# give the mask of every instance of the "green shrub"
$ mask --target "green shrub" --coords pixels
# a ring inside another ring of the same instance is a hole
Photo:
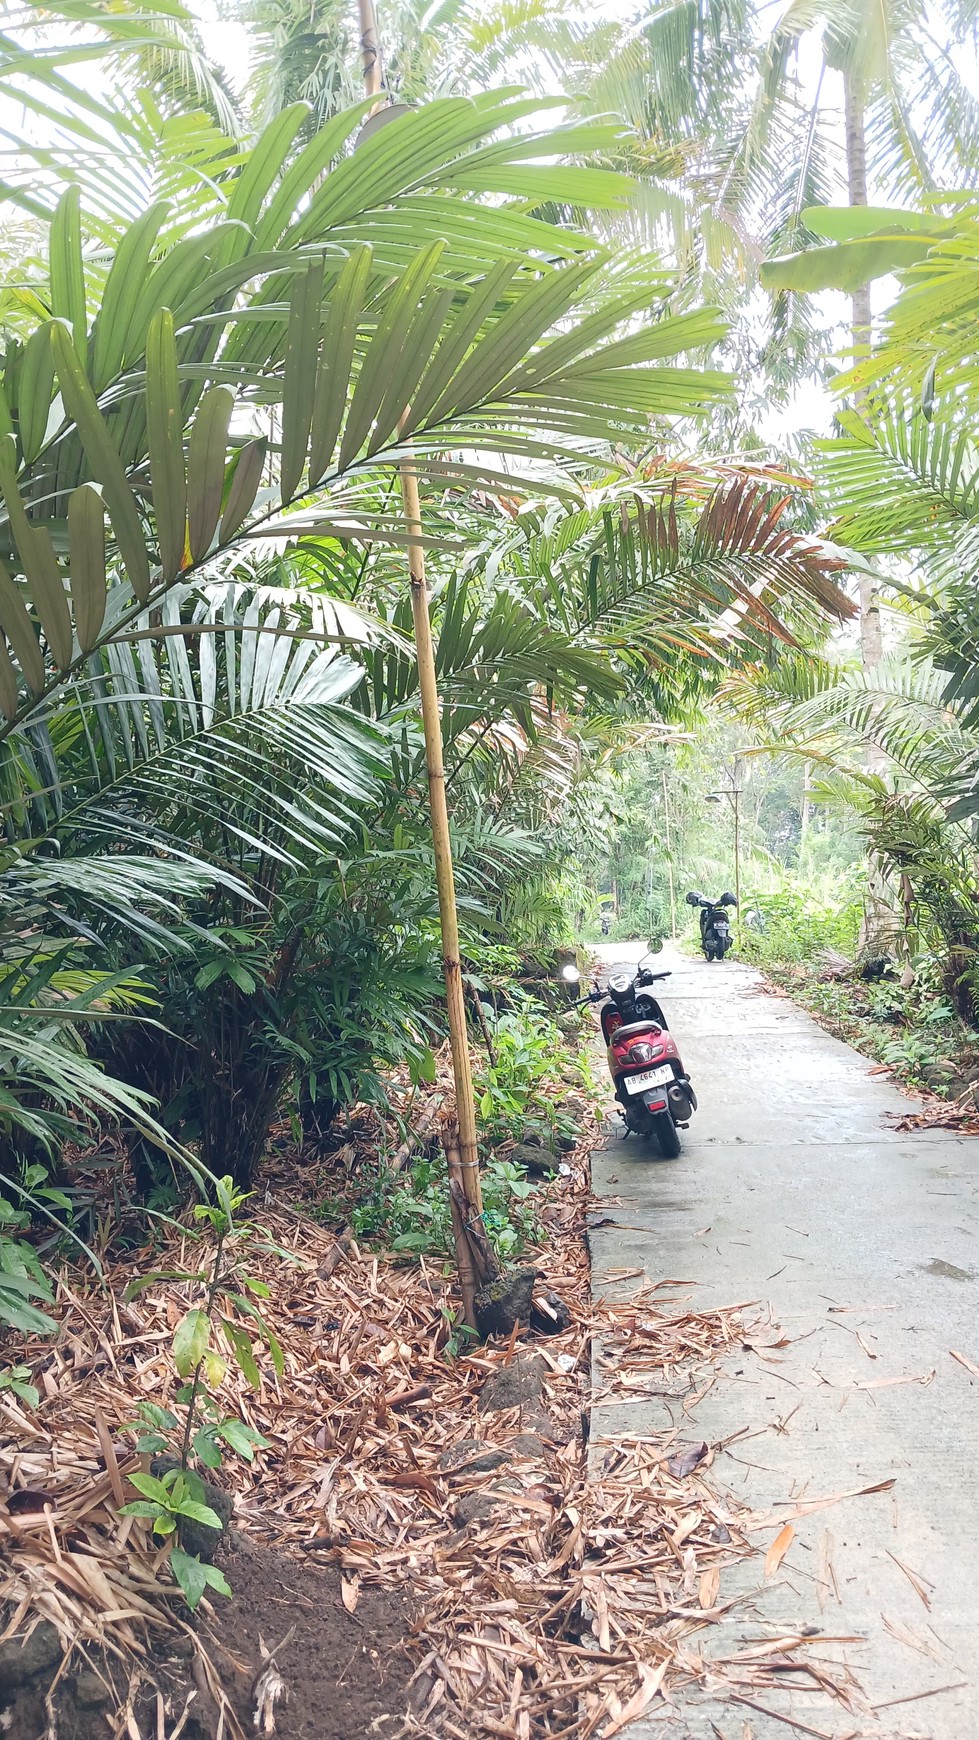
[[[356,1238],[381,1244],[391,1251],[418,1256],[453,1257],[454,1248],[445,1157],[440,1152],[434,1160],[419,1160],[404,1176],[381,1169],[352,1212],[350,1221]],[[481,1171],[484,1224],[499,1257],[505,1262],[518,1256],[527,1244],[537,1241],[541,1232],[534,1201],[535,1189],[523,1167],[492,1157]],[[336,1204],[323,1204],[323,1218],[335,1219]]]
[[[820,889],[786,881],[777,890],[745,897],[740,918],[741,951],[743,958],[762,964],[808,961],[824,950],[831,950],[851,958],[855,957],[863,911],[863,901],[851,882],[843,880],[835,897]]]

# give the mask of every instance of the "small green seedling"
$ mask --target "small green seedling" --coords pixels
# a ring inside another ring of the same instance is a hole
[[[31,1377],[31,1368],[25,1365],[17,1365],[0,1373],[0,1391],[9,1390],[32,1408],[36,1408],[39,1404],[40,1397],[38,1389],[29,1381]]]
[[[237,1417],[227,1415],[213,1392],[219,1389],[233,1360],[253,1388],[260,1389],[261,1377],[248,1324],[267,1349],[277,1375],[284,1370],[283,1353],[254,1300],[268,1298],[270,1289],[245,1270],[249,1249],[271,1252],[290,1262],[294,1255],[269,1242],[259,1228],[239,1216],[248,1195],[237,1190],[229,1177],[215,1181],[215,1203],[198,1205],[193,1214],[216,1238],[210,1262],[197,1271],[156,1271],[138,1278],[127,1290],[127,1299],[148,1286],[165,1281],[202,1288],[204,1302],[187,1310],[175,1330],[171,1353],[178,1378],[185,1380],[174,1399],[183,1417],[153,1403],[141,1403],[136,1418],[122,1429],[136,1433],[136,1449],[142,1454],[171,1453],[180,1466],[160,1479],[141,1473],[130,1478],[146,1501],[125,1507],[123,1514],[152,1518],[154,1533],[164,1538],[176,1536],[181,1517],[222,1528],[221,1520],[206,1503],[203,1484],[188,1466],[192,1458],[210,1470],[221,1466],[225,1446],[249,1461],[268,1441]],[[230,1595],[224,1576],[174,1545],[170,1556],[174,1574],[191,1608],[195,1608],[207,1586]],[[218,1349],[221,1336],[228,1358]]]
[[[219,1530],[223,1527],[222,1520],[206,1502],[203,1485],[196,1475],[178,1468],[157,1477],[139,1472],[129,1475],[130,1482],[144,1497],[120,1508],[120,1515],[138,1517],[152,1521],[154,1535],[164,1540],[177,1534],[182,1518]],[[207,1587],[229,1597],[232,1592],[222,1571],[173,1545],[170,1556],[170,1565],[190,1609],[195,1611]]]

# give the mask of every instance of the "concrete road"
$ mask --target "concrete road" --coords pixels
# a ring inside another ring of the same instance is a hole
[[[743,1595],[730,1617],[700,1634],[706,1655],[719,1655],[806,1625],[851,1641],[819,1646],[825,1657],[850,1666],[868,1707],[855,1717],[821,1695],[748,1693],[784,1718],[692,1694],[627,1730],[633,1740],[785,1740],[794,1733],[979,1740],[979,1379],[949,1355],[954,1348],[979,1367],[979,1141],[940,1132],[897,1135],[885,1114],[908,1112],[908,1100],[790,1002],[762,993],[756,973],[736,963],[693,962],[666,951],[675,972],[661,996],[701,1103],[677,1160],[666,1163],[615,1133],[594,1162],[595,1211],[592,1244],[595,1294],[624,1296],[641,1281],[616,1279],[614,1271],[641,1268],[647,1280],[688,1277],[691,1305],[703,1307],[761,1300],[789,1343],[773,1354],[738,1353],[689,1417],[676,1398],[595,1407],[591,1434],[596,1460],[605,1440],[680,1423],[684,1442],[731,1440],[713,1464],[712,1479],[758,1513],[786,1514],[801,1502],[893,1479],[893,1489],[835,1504],[794,1522],[796,1534],[778,1575],[765,1584],[760,1561],[724,1571],[720,1596]],[[636,958],[635,946],[606,947],[605,957]],[[764,1549],[777,1530],[755,1537]]]

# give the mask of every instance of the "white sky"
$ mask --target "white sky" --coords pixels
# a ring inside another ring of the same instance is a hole
[[[250,37],[245,25],[227,16],[229,0],[189,0],[191,11],[196,15],[208,52],[224,67],[232,85],[240,91],[247,79],[250,65]],[[786,436],[801,430],[829,433],[833,401],[824,387],[815,381],[801,382],[787,406],[773,406],[757,419],[758,432],[764,440],[780,445]],[[818,307],[834,350],[844,349],[848,341],[849,299],[841,295],[828,292],[818,298]],[[801,44],[797,65],[804,98],[814,96],[822,65],[819,31],[813,31]],[[594,18],[635,18],[640,9],[639,0],[601,0],[601,4],[588,7],[587,2],[579,11]],[[767,34],[790,0],[764,0],[760,10],[760,29]],[[823,74],[822,100],[842,110],[842,89],[838,74]],[[896,283],[891,278],[874,286],[875,313],[881,313],[894,294]],[[979,93],[979,77],[976,73],[975,57],[971,55],[969,84]],[[385,2],[378,0],[379,23],[383,40]],[[85,70],[79,68],[75,74],[85,83]],[[569,0],[570,10],[578,11],[575,0]],[[347,0],[353,16],[355,0]],[[842,144],[842,115],[840,111],[840,136]]]
[[[799,385],[786,406],[773,406],[757,419],[758,432],[763,440],[780,446],[787,435],[803,429],[829,434],[832,416],[832,397],[821,383],[807,380]],[[244,25],[219,15],[220,0],[199,0],[191,6],[199,21],[207,50],[225,69],[231,83],[239,91],[247,80],[250,62],[249,32]],[[819,310],[835,346],[844,347],[848,341],[849,299],[841,294],[827,293],[818,298]],[[797,65],[805,93],[814,95],[822,64],[819,35],[815,30],[802,44]],[[636,0],[602,0],[602,4],[583,8],[597,18],[635,18],[638,8]],[[874,288],[875,313],[884,310],[894,293],[897,284],[890,278]],[[768,30],[784,7],[783,0],[776,0],[764,9],[763,27]],[[383,42],[384,4],[379,0],[378,10],[380,30]],[[824,101],[834,77],[831,73],[823,78]],[[837,97],[842,112],[842,88]],[[830,88],[829,101],[838,94]]]

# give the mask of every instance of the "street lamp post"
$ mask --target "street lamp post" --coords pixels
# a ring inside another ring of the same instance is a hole
[[[719,804],[724,798],[728,801],[733,811],[735,892],[737,919],[737,943],[740,948],[742,939],[741,912],[741,854],[740,831],[740,799],[743,789],[739,782],[739,765],[736,759],[733,773],[725,770],[729,782],[722,791],[707,793],[707,801]]]

